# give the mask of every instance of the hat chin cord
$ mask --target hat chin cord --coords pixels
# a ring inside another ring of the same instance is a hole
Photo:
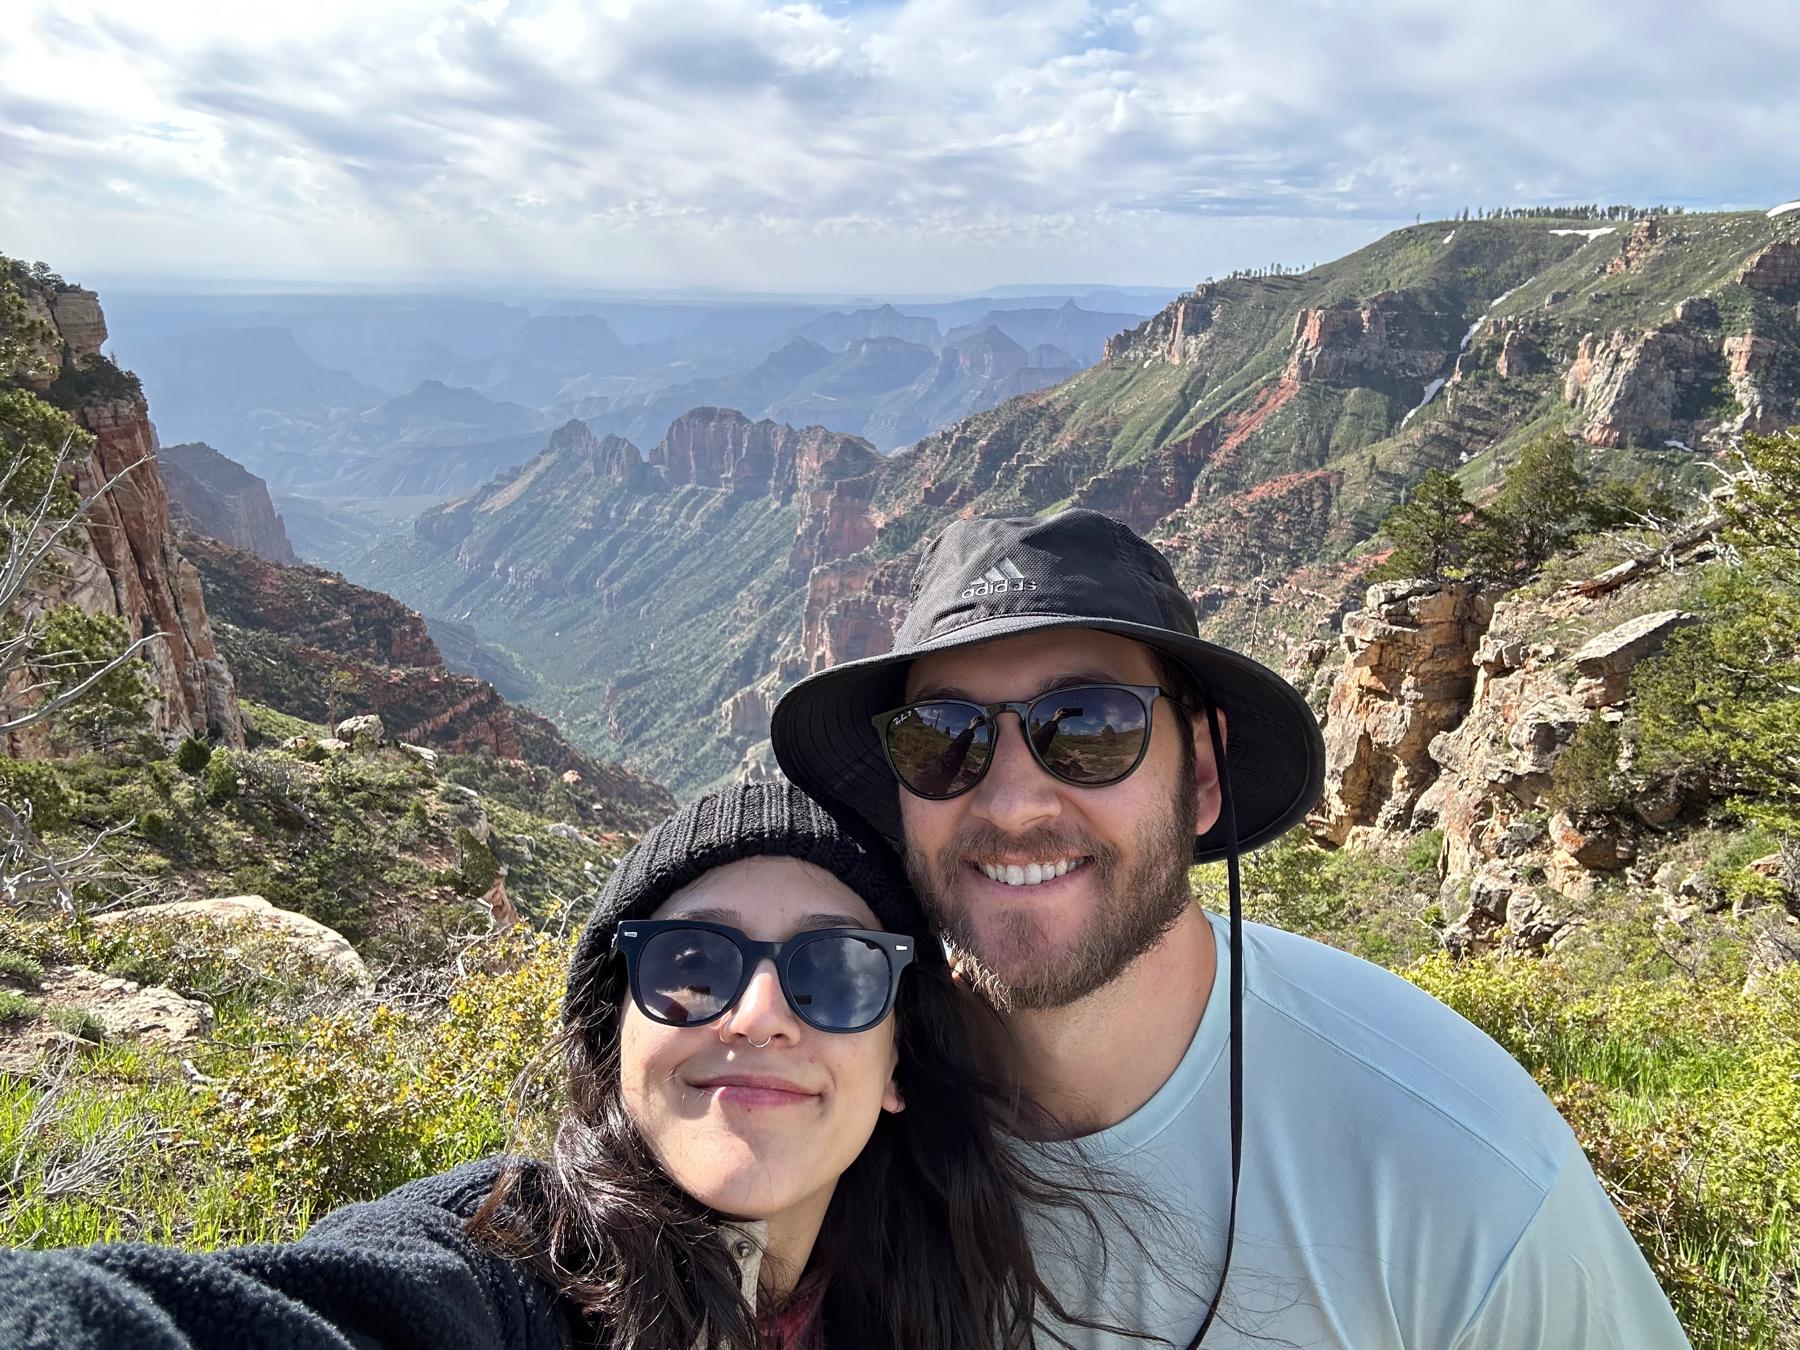
[[[1222,1301],[1234,1245],[1243,1141],[1243,1049],[1241,1029],[1245,974],[1244,970],[1238,837],[1226,751],[1211,696],[1203,692],[1202,698],[1218,777],[1220,797],[1220,819],[1224,826],[1229,897],[1231,985],[1229,993],[1229,1080],[1230,1104],[1231,1192],[1224,1251],[1217,1288],[1197,1333],[1189,1343],[1188,1350],[1197,1350],[1214,1322]]]

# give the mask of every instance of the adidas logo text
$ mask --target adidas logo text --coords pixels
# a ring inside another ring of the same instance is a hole
[[[1036,583],[1027,579],[1019,569],[1008,559],[1004,559],[984,573],[981,579],[963,590],[962,598],[968,599],[1014,592],[1021,592],[1038,589]]]

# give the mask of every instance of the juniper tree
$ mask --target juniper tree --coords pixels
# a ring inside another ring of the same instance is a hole
[[[1535,571],[1551,557],[1567,548],[1591,512],[1591,493],[1580,468],[1576,441],[1562,432],[1546,433],[1527,445],[1506,473],[1499,493],[1484,513],[1487,530],[1482,549],[1487,569],[1498,574]]]
[[[1422,578],[1443,582],[1466,574],[1470,558],[1471,526],[1475,513],[1456,477],[1440,469],[1430,468],[1403,503],[1392,510],[1382,523],[1381,533],[1395,544],[1391,556],[1370,574],[1372,579]]]

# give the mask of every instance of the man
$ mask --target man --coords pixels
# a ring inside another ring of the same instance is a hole
[[[1046,1227],[1039,1254],[1070,1304],[1179,1345],[1483,1350],[1543,1346],[1656,1350],[1687,1345],[1667,1302],[1568,1129],[1530,1078],[1493,1041],[1404,980],[1333,949],[1237,919],[1236,853],[1275,838],[1309,810],[1323,780],[1323,740],[1302,697],[1269,669],[1197,637],[1194,611],[1163,556],[1121,524],[1089,511],[1067,511],[1047,519],[959,520],[927,547],[892,651],[816,674],[789,691],[773,714],[773,747],[786,774],[813,795],[903,847],[911,873],[966,978],[1008,1017],[1019,1083],[1077,1145],[1080,1157],[1129,1180],[1163,1219],[1118,1218],[1102,1244],[1080,1226]],[[1192,903],[1187,866],[1220,858],[1229,861],[1233,911],[1229,924]]]

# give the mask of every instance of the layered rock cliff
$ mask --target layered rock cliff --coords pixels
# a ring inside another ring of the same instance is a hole
[[[142,649],[150,673],[152,726],[166,739],[196,734],[229,745],[242,745],[244,726],[230,672],[215,645],[198,574],[177,550],[165,488],[156,461],[157,439],[138,383],[100,352],[108,334],[98,299],[90,290],[22,278],[13,274],[35,324],[35,339],[17,370],[7,373],[66,409],[94,438],[93,450],[74,463],[74,489],[86,498],[112,482],[84,520],[81,554],[67,556],[63,577],[43,577],[47,602],[72,601],[88,611],[117,615],[131,640],[156,631],[166,636]]]
[[[1693,785],[1672,778],[1633,798],[1625,813],[1587,814],[1557,804],[1551,793],[1555,765],[1585,723],[1624,719],[1630,673],[1694,617],[1680,605],[1693,568],[1714,556],[1711,536],[1704,528],[1672,543],[1666,553],[1561,587],[1538,585],[1505,597],[1464,587],[1400,582],[1371,587],[1364,607],[1343,620],[1344,659],[1332,678],[1324,721],[1328,752],[1325,800],[1308,825],[1323,843],[1379,848],[1432,828],[1441,832],[1440,872],[1448,941],[1457,950],[1496,944],[1523,949],[1539,948],[1578,924],[1600,878],[1628,871],[1644,887],[1652,877],[1637,865],[1694,818]]]

